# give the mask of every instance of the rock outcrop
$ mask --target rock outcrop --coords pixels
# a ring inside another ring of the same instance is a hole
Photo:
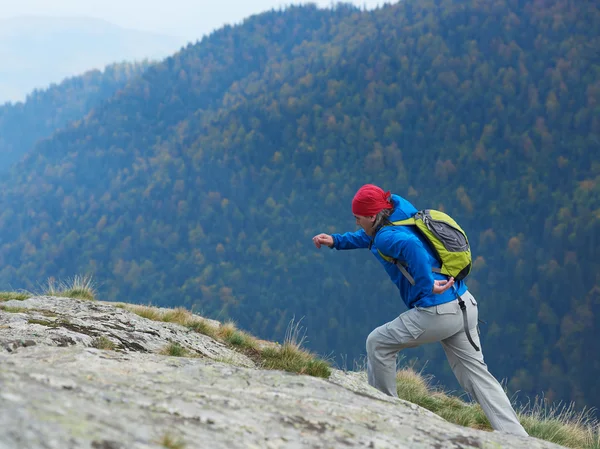
[[[556,448],[560,446],[533,438],[522,438],[495,432],[488,432],[457,426],[414,404],[385,396],[367,384],[363,373],[335,371],[328,380],[276,371],[259,370],[250,358],[208,337],[176,324],[151,321],[108,303],[61,298],[36,297],[21,301],[6,301],[0,315],[0,449],[74,448],[113,449],[182,448],[413,448]],[[175,357],[159,354],[168,343],[178,343],[196,357]],[[110,340],[116,350],[95,349],[98,337]]]

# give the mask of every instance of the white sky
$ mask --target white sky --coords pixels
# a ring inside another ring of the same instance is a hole
[[[252,15],[292,4],[307,3],[306,1],[290,0],[0,0],[0,19],[24,15],[93,17],[103,19],[121,27],[162,33],[181,37],[193,42],[226,24],[235,24]],[[398,0],[349,0],[345,2],[370,9],[385,3],[394,3]],[[312,0],[320,7],[327,7],[332,4],[332,0]]]

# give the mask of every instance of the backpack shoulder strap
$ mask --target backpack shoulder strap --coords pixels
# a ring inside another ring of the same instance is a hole
[[[398,221],[391,222],[391,225],[398,226],[415,225],[416,223],[416,221],[414,217],[410,217],[410,218]]]

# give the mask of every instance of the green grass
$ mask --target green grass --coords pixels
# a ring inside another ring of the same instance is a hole
[[[117,346],[115,343],[105,336],[102,336],[95,338],[92,343],[92,347],[103,350],[115,350]]]
[[[516,408],[519,420],[529,435],[541,439],[575,449],[600,449],[600,430],[599,423],[591,417],[591,413],[585,411],[576,413],[572,407],[548,407],[538,401],[531,407]],[[466,403],[460,399],[435,389],[431,388],[427,379],[409,368],[398,371],[397,376],[397,391],[400,398],[421,406],[456,424],[484,430],[492,430],[489,422],[478,403]]]
[[[33,294],[25,292],[0,292],[0,301],[19,300],[25,300],[33,296]]]
[[[30,311],[31,310],[26,308],[20,307],[14,307],[10,306],[0,305],[0,310],[1,310],[8,313],[26,313]]]
[[[177,343],[169,343],[161,352],[161,354],[170,356],[179,357],[188,357],[190,356],[190,352],[185,348]]]
[[[25,313],[29,314],[35,312],[48,317],[56,317],[57,315],[53,312],[47,310],[34,308],[17,307],[0,304],[0,310],[9,313]]]
[[[243,350],[253,351],[254,352],[259,351],[259,345],[256,338],[242,331],[238,330],[232,322],[229,322],[216,328],[216,335],[218,339],[227,343],[233,347]]]
[[[286,332],[283,345],[266,347],[262,349],[261,354],[263,367],[269,369],[273,369],[304,374],[316,377],[327,378],[331,375],[331,366],[327,361],[319,359],[314,355],[301,347],[305,339],[305,333],[300,325],[300,321],[296,322],[293,318],[289,324]]]
[[[51,321],[35,319],[28,319],[28,323],[31,324],[36,324],[54,328],[59,327],[58,323],[55,321]]]
[[[262,366],[267,369],[280,370],[324,378],[328,378],[332,372],[329,363],[323,360],[320,360],[310,353],[289,343],[285,343],[280,347],[268,347],[261,350]]]

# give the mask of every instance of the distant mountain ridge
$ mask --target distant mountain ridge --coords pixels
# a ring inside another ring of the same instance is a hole
[[[100,69],[112,63],[141,61],[145,59],[156,60],[161,59],[173,53],[186,44],[185,39],[151,32],[124,29],[101,19],[85,18],[30,16],[21,16],[13,18],[0,20],[0,57],[2,61],[2,69],[0,73],[0,104],[9,101],[23,101],[28,94],[35,89],[45,89],[53,83],[59,84],[65,78],[94,69]]]

